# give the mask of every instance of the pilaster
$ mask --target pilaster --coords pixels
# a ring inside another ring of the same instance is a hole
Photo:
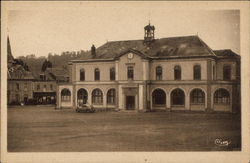
[[[170,97],[171,95],[166,93],[166,108],[170,110],[171,110],[171,98]]]
[[[103,94],[103,108],[107,108],[107,98],[106,94]]]
[[[119,78],[119,64],[118,63],[120,62],[116,61],[115,62],[115,78],[118,82]]]
[[[212,74],[212,64],[211,60],[207,60],[207,98],[206,102],[207,100],[207,106],[206,104],[207,108],[205,109],[210,110],[212,109],[212,103],[211,94],[211,90]]]
[[[143,87],[144,89],[143,85],[139,85],[139,110],[143,110],[144,109],[143,106],[143,101],[144,99],[143,96],[144,98],[143,93],[144,90]]]
[[[186,94],[185,101],[185,108],[186,110],[190,110],[190,98],[189,94]]]

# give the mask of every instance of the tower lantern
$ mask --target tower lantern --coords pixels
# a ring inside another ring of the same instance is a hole
[[[144,27],[144,41],[146,42],[150,42],[154,40],[154,35],[155,27],[152,25],[150,25],[150,21],[148,25]]]

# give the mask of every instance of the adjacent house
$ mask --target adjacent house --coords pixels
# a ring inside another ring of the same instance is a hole
[[[16,63],[12,54],[9,39],[9,37],[8,36],[7,43],[7,57],[8,61],[7,66],[8,66],[7,77],[8,82],[7,85],[7,104],[13,104],[28,103],[28,99],[29,100],[33,98],[33,84],[34,78],[31,72],[26,70],[25,69],[22,65]]]
[[[67,82],[69,80],[68,75],[68,71],[63,68],[48,68],[43,72],[41,73],[39,77],[34,76],[30,71],[26,70],[24,66],[16,62],[12,54],[9,38],[8,36],[7,43],[7,47],[8,71],[7,81],[8,79],[7,90],[7,101],[8,105],[11,104],[22,104],[20,103],[27,104],[55,104],[56,102],[57,83],[63,82]]]
[[[63,82],[67,82],[68,80],[68,72],[66,69],[60,68],[46,68],[46,70],[40,74],[39,78],[37,78],[34,82],[33,96],[36,100],[38,104],[55,104],[56,102],[57,83]]]

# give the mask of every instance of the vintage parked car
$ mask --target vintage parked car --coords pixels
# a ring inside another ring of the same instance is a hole
[[[78,104],[78,106],[76,110],[76,112],[80,112],[93,113],[95,112],[95,110],[92,105],[90,105],[86,103],[87,104]]]

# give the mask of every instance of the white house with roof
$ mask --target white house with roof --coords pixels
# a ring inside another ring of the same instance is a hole
[[[88,102],[96,108],[110,108],[124,110],[133,110],[137,111],[154,110],[196,110],[207,111],[209,110],[234,112],[240,110],[240,56],[229,50],[213,50],[197,36],[191,36],[175,37],[155,39],[155,27],[149,24],[144,29],[144,39],[140,40],[116,41],[108,42],[96,49],[93,44],[90,52],[84,57],[69,62],[69,82],[58,85],[58,93],[57,108],[76,108],[79,104]]]

